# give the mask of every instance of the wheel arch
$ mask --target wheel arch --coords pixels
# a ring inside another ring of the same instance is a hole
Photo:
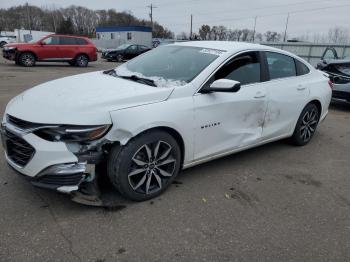
[[[317,99],[314,99],[312,100],[307,104],[306,104],[304,108],[309,104],[315,104],[319,112],[319,115],[322,116],[322,108],[323,110],[321,102]]]
[[[90,63],[91,59],[90,57],[87,53],[83,52],[80,52],[76,54],[74,58],[75,60],[79,55],[83,55],[87,57]]]
[[[38,56],[31,50],[18,50],[17,55],[16,53],[16,58],[18,58],[24,53],[29,53],[33,55],[35,59],[35,61],[38,61]]]
[[[142,135],[148,132],[157,131],[163,131],[167,133],[173,137],[179,145],[181,154],[181,169],[182,167],[184,162],[186,150],[185,142],[179,131],[172,127],[161,125],[159,126],[155,126],[151,127],[141,130],[137,133],[132,135],[132,134],[128,132],[123,135],[130,137],[122,140],[124,141],[115,141],[114,144],[117,143],[121,146],[125,145],[132,139]]]

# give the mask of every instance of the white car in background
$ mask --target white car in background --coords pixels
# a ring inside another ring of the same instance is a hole
[[[1,48],[7,44],[10,43],[12,43],[16,41],[16,38],[11,36],[1,36],[0,34],[0,48]]]
[[[2,132],[7,161],[15,170],[31,179],[33,184],[67,193],[76,192],[84,182],[94,180],[99,174],[100,167],[105,167],[111,182],[120,193],[127,198],[138,201],[146,200],[157,196],[169,186],[180,170],[233,153],[288,137],[295,145],[305,145],[311,140],[319,123],[326,117],[331,97],[331,84],[325,75],[300,58],[290,53],[262,45],[230,42],[197,41],[161,46],[134,59],[113,70],[76,75],[48,82],[28,90],[9,101],[2,123]]]

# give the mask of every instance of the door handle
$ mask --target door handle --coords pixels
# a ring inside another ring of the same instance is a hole
[[[254,97],[254,98],[258,99],[259,98],[263,98],[267,95],[261,92],[257,92]]]
[[[301,91],[306,89],[306,87],[302,85],[299,85],[297,88],[298,91]]]

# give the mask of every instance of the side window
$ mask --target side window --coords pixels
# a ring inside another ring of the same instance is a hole
[[[85,39],[81,38],[76,38],[75,41],[76,39],[76,44],[81,45],[86,45],[87,43],[87,41]]]
[[[307,74],[310,72],[309,68],[303,63],[295,59],[295,62],[297,71],[297,75],[299,76]]]
[[[324,53],[322,57],[322,60],[329,60],[338,59],[337,53],[335,49],[333,48],[327,48]]]
[[[51,36],[53,37],[49,37],[43,40],[42,42],[47,45],[58,45],[59,43],[59,38],[56,36]]]
[[[282,54],[270,52],[266,52],[266,55],[268,66],[270,76],[270,80],[289,77],[296,76],[296,68],[294,60],[294,58]]]
[[[150,49],[146,46],[139,46],[139,47],[141,51],[146,51],[144,50]]]
[[[258,52],[249,52],[237,56],[232,59],[216,72],[212,81],[220,79],[228,79],[238,81],[243,85],[255,83],[261,81],[261,73],[259,57]]]
[[[76,42],[75,38],[71,37],[60,37],[60,45],[76,45]]]

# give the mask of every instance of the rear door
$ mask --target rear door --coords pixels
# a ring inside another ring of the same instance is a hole
[[[263,128],[263,138],[266,139],[274,138],[285,135],[291,132],[294,128],[295,123],[299,116],[308,98],[309,92],[307,81],[309,70],[306,65],[302,64],[303,65],[296,64],[296,61],[301,62],[287,55],[275,52],[265,52],[265,61],[268,71],[270,80],[265,83],[267,91],[269,95],[268,104],[266,115]],[[304,72],[301,71],[303,67]]]
[[[76,38],[72,37],[59,36],[59,45],[60,55],[60,59],[65,60],[70,60],[74,59],[74,58],[78,52],[79,46],[77,43]]]

